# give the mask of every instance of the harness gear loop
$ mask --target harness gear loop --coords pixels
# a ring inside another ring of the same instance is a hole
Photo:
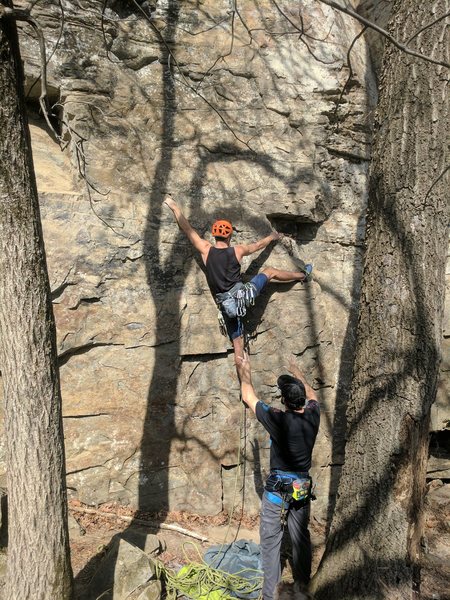
[[[280,511],[280,519],[282,527],[286,525],[290,509],[294,506],[302,506],[314,498],[312,491],[312,479],[307,472],[301,473],[291,473],[274,470],[270,474],[266,482],[264,489],[271,495],[275,492],[276,497],[269,500],[281,506]]]

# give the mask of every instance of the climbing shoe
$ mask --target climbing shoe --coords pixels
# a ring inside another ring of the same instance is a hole
[[[311,264],[306,264],[304,269],[303,270],[305,277],[304,282],[308,282],[312,281],[312,275],[313,265]]]

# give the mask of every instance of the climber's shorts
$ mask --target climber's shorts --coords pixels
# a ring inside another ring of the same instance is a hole
[[[251,279],[251,283],[256,287],[257,291],[257,295],[260,295],[263,290],[267,284],[269,280],[267,276],[263,273],[260,273]]]
[[[231,341],[243,335],[244,331],[243,326],[242,319],[238,318],[230,318],[223,314],[224,319],[228,334]],[[269,280],[267,276],[263,273],[259,273],[249,281],[254,285],[256,290],[255,297],[259,296],[263,290],[266,286]]]

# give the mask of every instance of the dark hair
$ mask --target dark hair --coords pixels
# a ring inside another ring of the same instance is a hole
[[[221,241],[225,242],[229,239],[229,235],[228,237],[217,236],[213,236],[216,242]]]
[[[281,375],[277,381],[278,388],[280,389],[282,397],[282,402],[290,409],[297,410],[303,407],[306,401],[306,393],[304,385],[301,381],[296,378],[289,375]]]

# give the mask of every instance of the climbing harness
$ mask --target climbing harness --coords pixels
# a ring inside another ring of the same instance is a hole
[[[265,489],[268,500],[281,506],[280,514],[280,518],[283,528],[286,524],[288,515],[291,507],[295,505],[300,506],[304,505],[310,500],[316,499],[313,493],[312,479],[308,473],[291,473],[275,470],[270,473],[265,485]]]
[[[220,309],[227,317],[232,319],[245,316],[248,307],[254,305],[257,294],[257,287],[251,282],[246,283],[238,282],[229,291],[216,294],[215,299]]]
[[[257,293],[256,287],[253,283],[249,282],[245,284],[239,282],[228,292],[221,293],[216,295],[216,301],[219,307],[218,316],[219,326],[221,334],[227,337],[227,328],[224,315],[231,319],[237,319],[239,323],[239,330],[245,334],[245,329],[241,320],[246,315],[247,307],[254,306]]]

